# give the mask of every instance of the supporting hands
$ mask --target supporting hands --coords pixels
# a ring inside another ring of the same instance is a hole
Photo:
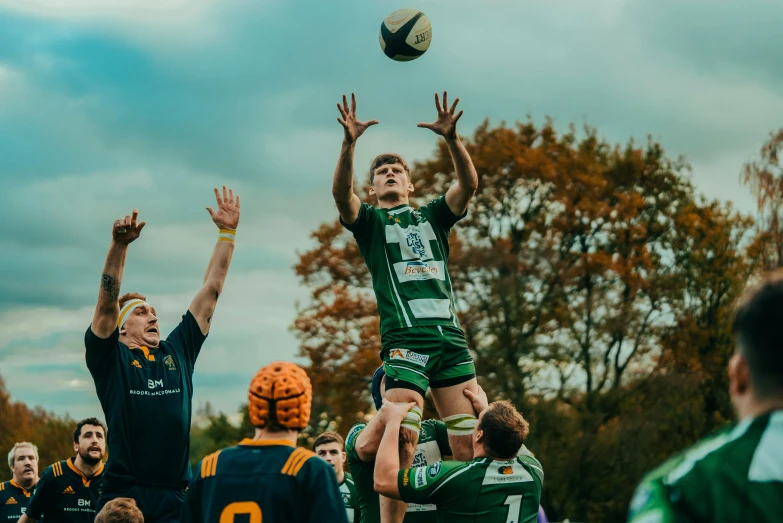
[[[114,221],[112,231],[112,238],[115,243],[123,245],[128,245],[139,237],[142,230],[146,223],[147,222],[141,222],[137,224],[138,209],[134,209],[131,215],[126,215],[124,218]]]
[[[222,186],[222,198],[217,188],[214,188],[218,211],[216,211],[210,207],[206,207],[214,223],[221,229],[236,229],[238,225],[240,214],[240,196],[235,196],[232,189],[227,190],[226,186]]]
[[[457,122],[464,112],[461,110],[455,115],[456,107],[460,98],[456,98],[450,109],[448,105],[447,91],[443,92],[443,106],[441,107],[439,96],[435,93],[435,103],[438,114],[437,119],[432,123],[419,123],[417,127],[430,129],[437,134],[442,136],[447,139],[453,139],[457,138],[456,127]]]
[[[379,412],[379,419],[384,425],[388,425],[396,423],[401,423],[405,418],[408,412],[416,406],[416,402],[404,403],[395,403],[384,399],[382,406]]]
[[[365,122],[359,121],[356,117],[356,98],[352,92],[350,109],[345,94],[342,98],[342,105],[338,103],[337,107],[340,113],[341,117],[336,119],[344,127],[344,141],[349,144],[353,144],[370,126],[378,124],[378,120],[372,120]]]
[[[488,398],[485,392],[482,387],[478,384],[478,394],[475,393],[468,389],[465,389],[463,393],[471,402],[474,410],[477,416],[484,410],[488,409]]]

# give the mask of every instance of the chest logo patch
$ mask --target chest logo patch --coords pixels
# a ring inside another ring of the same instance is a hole
[[[140,365],[139,361],[134,359],[131,363],[131,365],[137,368],[142,368],[141,363]]]
[[[18,504],[18,502],[12,497],[10,497],[6,502],[6,504]]]
[[[172,371],[176,370],[176,366],[173,358],[171,355],[167,355],[164,359],[164,364],[167,366],[168,370]]]
[[[75,492],[73,488],[69,485],[63,490],[62,494],[75,494]]]

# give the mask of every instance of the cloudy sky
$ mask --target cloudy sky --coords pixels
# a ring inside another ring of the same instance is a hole
[[[685,154],[694,166],[693,179],[705,196],[735,201],[742,210],[752,211],[752,200],[738,181],[741,163],[753,157],[769,131],[783,125],[783,40],[778,37],[783,3],[776,1],[669,0],[525,1],[419,0],[418,4],[359,0],[0,0],[0,222],[0,372],[14,398],[77,418],[101,412],[83,357],[83,334],[90,322],[112,221],[138,207],[148,227],[130,249],[123,289],[143,291],[158,309],[164,331],[173,328],[200,284],[217,233],[204,207],[212,203],[212,186],[226,183],[242,195],[243,208],[233,265],[195,376],[195,402],[234,412],[255,369],[277,358],[296,358],[297,342],[290,330],[297,304],[308,299],[291,270],[299,253],[311,246],[308,235],[320,222],[335,219],[329,186],[341,139],[335,103],[343,92],[357,92],[360,118],[381,120],[360,142],[356,161],[362,166],[379,151],[394,150],[413,160],[427,157],[436,145],[435,136],[415,123],[434,118],[433,92],[447,89],[462,99],[461,133],[467,134],[487,116],[494,123],[551,115],[559,125],[591,123],[609,140],[643,139],[649,133],[663,142],[671,155]],[[433,43],[425,56],[412,63],[393,63],[378,49],[377,32],[383,16],[400,7],[419,7],[433,23]]]

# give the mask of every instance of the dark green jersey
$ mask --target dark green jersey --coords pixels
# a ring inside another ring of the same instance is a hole
[[[360,509],[355,484],[350,473],[345,473],[343,481],[339,486],[339,491],[345,507],[349,523],[359,522],[361,518]]]
[[[53,464],[45,470],[34,490],[27,509],[27,516],[35,520],[43,520],[47,523],[92,523],[96,515],[96,507],[99,497],[99,490],[103,477],[103,464],[95,475],[88,480],[74,465],[73,457]]]
[[[92,375],[107,423],[109,455],[102,489],[110,490],[119,486],[133,483],[152,486],[181,487],[187,485],[191,475],[189,463],[190,429],[192,409],[192,376],[195,362],[205,338],[189,310],[180,323],[156,349],[149,350],[145,347],[130,349],[120,341],[118,328],[106,339],[99,338],[88,328],[85,337],[87,367]]]
[[[402,470],[398,474],[398,488],[402,499],[407,502],[424,503],[434,503],[437,507],[441,521],[451,523],[536,523],[543,481],[543,471],[539,462],[529,454],[505,461],[499,461],[484,457],[475,459],[470,462],[446,461],[436,462],[426,466]]]
[[[180,521],[186,523],[248,522],[253,523],[347,523],[346,512],[333,468],[308,450],[294,447],[290,442],[273,440],[243,440],[239,445],[216,452],[201,462],[186,494],[185,504]]]
[[[354,426],[346,439],[346,451],[349,465],[353,474],[362,514],[361,523],[380,523],[380,518],[379,496],[374,489],[374,473],[375,461],[365,462],[359,458],[355,448],[357,439],[367,424],[362,423]],[[430,463],[437,462],[451,455],[445,423],[438,420],[423,420],[421,426],[416,452],[413,462],[414,466],[425,466]],[[409,503],[405,518],[403,523],[438,523],[437,509],[433,503]]]
[[[381,322],[380,329],[382,335],[392,329],[451,324],[459,328],[451,283],[447,267],[449,252],[448,238],[451,228],[461,217],[454,215],[448,206],[443,196],[416,210],[407,204],[381,210],[363,202],[356,222],[344,226],[353,233],[361,253],[371,274]]]
[[[767,523],[783,521],[783,410],[743,421],[707,438],[683,453],[671,459],[645,477],[638,488],[631,503],[629,521],[637,523],[675,523],[696,521],[707,523],[742,522]]]
[[[11,522],[16,522],[26,511],[31,496],[32,490],[28,490],[22,487],[14,481],[10,480],[0,484],[0,523]]]

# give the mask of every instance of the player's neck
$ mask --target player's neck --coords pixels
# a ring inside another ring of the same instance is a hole
[[[407,198],[403,198],[397,195],[398,196],[388,199],[378,199],[378,207],[382,209],[388,209],[396,207],[403,205],[409,205],[409,202]]]
[[[751,419],[773,411],[783,410],[783,398],[772,398],[774,399],[762,400],[754,400],[742,405],[737,405],[737,413],[740,420]]]
[[[298,438],[298,432],[294,431],[286,431],[272,432],[256,428],[253,440],[284,440],[296,445]]]
[[[38,478],[37,477],[29,480],[18,480],[14,479],[13,481],[19,486],[28,491],[32,490],[32,489],[36,484],[38,480]]]
[[[342,485],[345,479],[345,473],[346,472],[342,471],[338,474],[337,473],[338,484],[341,485]]]
[[[92,478],[100,469],[103,462],[99,461],[93,465],[89,464],[83,460],[81,456],[77,454],[76,458],[73,461],[75,467],[87,478]]]

